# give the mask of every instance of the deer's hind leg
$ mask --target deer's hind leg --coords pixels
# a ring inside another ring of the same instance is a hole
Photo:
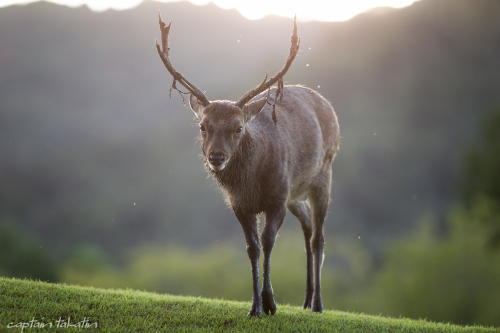
[[[326,218],[330,200],[331,182],[331,176],[332,172],[330,167],[323,170],[317,177],[313,183],[309,195],[309,200],[312,210],[312,235],[310,240],[310,244],[312,252],[313,280],[313,293],[311,303],[311,311],[321,313],[323,310],[323,306],[321,296],[321,269],[323,264],[324,254],[324,222]]]
[[[305,240],[305,250],[307,258],[307,266],[306,287],[305,296],[303,304],[303,309],[311,308],[311,303],[314,289],[313,282],[313,257],[311,247],[312,227],[311,214],[311,210],[309,204],[305,201],[299,201],[288,204],[288,208],[293,215],[300,221],[304,236]]]

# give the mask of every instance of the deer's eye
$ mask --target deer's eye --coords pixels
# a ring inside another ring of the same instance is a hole
[[[206,130],[205,126],[202,124],[200,124],[199,127],[201,132],[205,132]]]
[[[242,132],[243,128],[244,127],[238,127],[235,132],[236,134],[240,134]]]

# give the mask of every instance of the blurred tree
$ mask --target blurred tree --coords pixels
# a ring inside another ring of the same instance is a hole
[[[477,204],[482,205],[485,201],[490,207],[490,211],[496,212],[495,217],[488,216],[482,219],[484,223],[490,224],[491,231],[490,238],[491,245],[500,246],[500,107],[497,107],[485,120],[482,126],[480,143],[468,152],[465,161],[465,166],[463,176],[461,182],[461,193],[463,200],[467,207],[472,207]]]
[[[374,313],[382,313],[396,317],[425,318],[437,322],[449,321],[462,325],[500,325],[500,317],[498,317],[498,300],[500,296],[500,253],[487,250],[490,231],[486,223],[489,219],[498,217],[487,199],[478,200],[468,211],[458,207],[448,216],[449,235],[443,239],[437,238],[432,219],[422,220],[420,229],[412,236],[398,242],[389,249],[385,263],[382,269],[377,275],[369,293],[363,301],[365,309],[358,309]]]
[[[61,281],[74,284],[105,288],[123,288],[127,287],[123,277],[119,273],[111,264],[111,257],[99,247],[92,244],[84,244],[75,246],[66,259],[60,266],[58,270],[58,276]]]
[[[56,282],[56,266],[54,262],[46,252],[40,240],[16,225],[11,221],[3,218],[0,222],[0,275],[9,277],[39,279],[45,281]]]
[[[405,316],[415,318],[425,318],[435,321],[451,321],[458,324],[500,325],[497,302],[500,297],[500,251],[490,251],[492,244],[500,246],[500,106],[486,117],[482,126],[480,143],[466,154],[460,189],[464,206],[455,208],[447,218],[448,235],[440,239],[434,229],[436,223],[428,219],[422,219],[420,229],[413,235],[397,242],[389,248],[384,265],[377,275],[360,308],[355,310],[376,313],[381,311],[392,316]]]

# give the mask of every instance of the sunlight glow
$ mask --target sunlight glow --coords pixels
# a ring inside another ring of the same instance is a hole
[[[61,5],[65,5],[74,8],[86,5],[93,11],[104,11],[109,9],[122,10],[132,8],[140,4],[143,0],[46,0],[49,2],[55,3]],[[39,1],[40,0],[0,0],[0,7],[4,7],[15,4],[26,4]]]
[[[418,0],[305,0],[198,0],[188,0],[197,5],[204,5],[212,2],[224,9],[236,9],[245,17],[249,19],[259,19],[267,15],[272,14],[285,17],[293,17],[296,13],[299,20],[338,21],[344,21],[370,9],[378,7],[388,7],[399,8],[407,6]],[[143,0],[47,0],[51,2],[72,7],[78,7],[86,4],[91,10],[98,11],[103,11],[109,9],[122,10],[134,7],[140,4]],[[0,8],[14,4],[24,4],[37,1],[38,0],[0,0]],[[181,0],[155,0],[161,2],[172,2]]]
[[[400,8],[412,4],[416,0],[352,0],[348,1],[344,0],[276,0],[246,0],[242,1],[228,0],[189,0],[195,4],[202,5],[211,2],[222,8],[227,9],[235,8],[245,17],[249,19],[259,19],[267,15],[272,14],[280,16],[293,18],[296,13],[298,19],[303,20],[334,21],[344,21],[349,19],[360,13],[376,7],[387,7]]]

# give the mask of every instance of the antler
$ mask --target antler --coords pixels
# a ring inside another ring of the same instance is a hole
[[[163,22],[161,18],[160,11],[158,11],[158,15],[161,32],[162,49],[156,39],[156,45],[158,53],[162,60],[164,64],[174,79],[172,85],[170,89],[169,96],[171,98],[172,89],[176,89],[180,93],[183,100],[185,102],[184,98],[181,94],[188,94],[187,92],[183,92],[179,90],[176,86],[177,81],[183,85],[189,92],[196,97],[201,104],[205,107],[211,104],[204,94],[194,85],[185,78],[182,74],[175,70],[175,69],[171,63],[169,57],[168,36],[172,22],[171,20],[168,26]]]
[[[300,39],[297,35],[296,15],[294,21],[294,27],[293,32],[291,38],[291,45],[288,57],[284,66],[278,73],[267,81],[267,74],[261,84],[248,92],[239,99],[236,105],[241,108],[253,98],[262,92],[268,89],[278,81],[278,88],[275,97],[275,102],[278,97],[284,97],[282,92],[283,88],[283,77],[286,73],[298,52],[300,43]]]

